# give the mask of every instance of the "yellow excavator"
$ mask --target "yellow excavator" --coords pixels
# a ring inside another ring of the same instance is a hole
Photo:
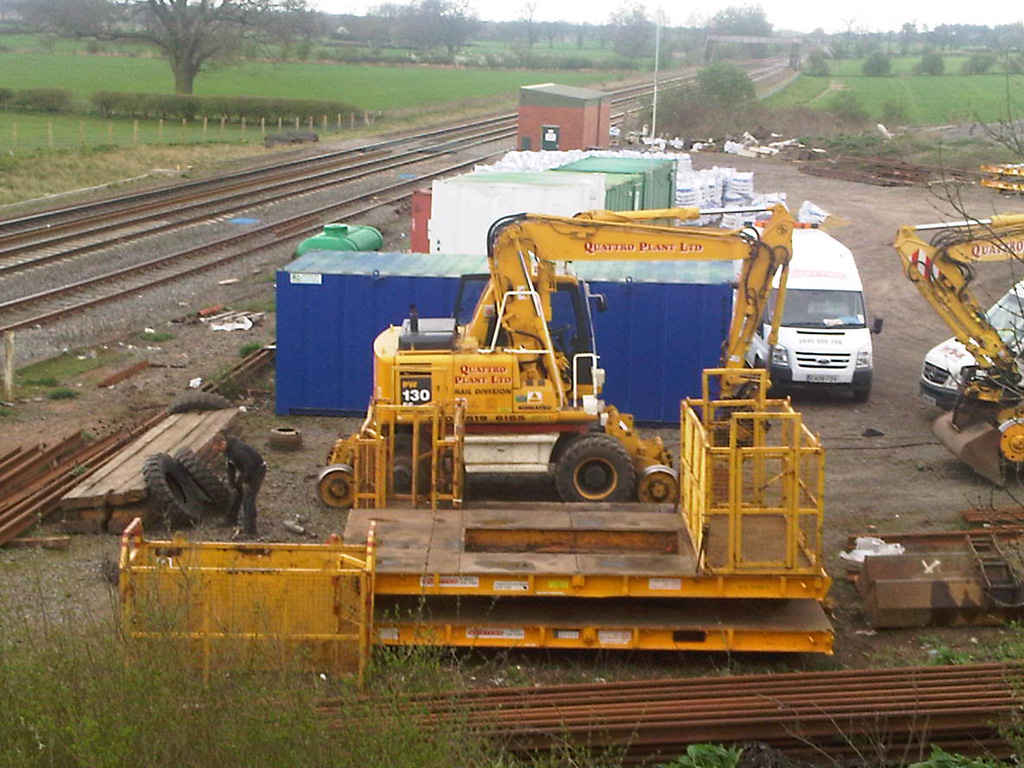
[[[901,227],[893,243],[901,258],[906,275],[973,356],[976,363],[961,370],[959,403],[935,422],[932,429],[948,449],[980,475],[1001,486],[1005,483],[1008,468],[1024,466],[1024,380],[1020,359],[1013,350],[1015,329],[997,329],[991,323],[970,290],[976,263],[1018,261],[1024,253],[1024,214],[1003,214],[989,218]]]
[[[494,222],[488,236],[488,275],[477,276],[479,295],[470,319],[460,326],[454,318],[418,318],[413,310],[403,324],[383,331],[374,341],[374,392],[362,430],[335,442],[318,482],[319,497],[330,506],[379,506],[393,498],[419,499],[424,488],[460,506],[463,473],[553,473],[559,496],[566,501],[670,501],[678,497],[678,474],[660,438],[644,439],[635,431],[632,417],[599,400],[604,376],[594,341],[589,305],[602,309],[602,297],[590,295],[585,284],[569,270],[568,263],[586,261],[735,261],[741,263],[731,325],[723,353],[723,366],[738,373],[722,377],[722,397],[742,397],[752,377],[739,375],[750,340],[764,314],[775,274],[783,269],[776,305],[783,306],[795,222],[783,206],[772,207],[763,227],[734,230],[674,225],[702,215],[696,207],[624,212],[590,211],[570,217],[520,213]]]

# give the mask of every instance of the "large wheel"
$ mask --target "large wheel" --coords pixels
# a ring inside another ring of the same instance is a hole
[[[147,457],[143,467],[143,475],[149,495],[151,509],[158,521],[162,522],[169,528],[193,524],[201,518],[202,510],[202,499],[198,488],[182,465],[168,454],[159,453]]]
[[[231,492],[220,478],[214,472],[208,463],[188,448],[180,448],[174,455],[174,459],[183,467],[213,509],[218,512],[227,512],[231,499]]]
[[[635,482],[633,463],[627,451],[619,442],[604,434],[594,433],[579,438],[569,445],[558,460],[555,471],[556,487],[563,501],[616,502],[632,500]]]
[[[199,412],[224,409],[233,407],[231,401],[221,395],[211,392],[191,390],[182,393],[173,399],[167,410],[169,414],[192,412]]]

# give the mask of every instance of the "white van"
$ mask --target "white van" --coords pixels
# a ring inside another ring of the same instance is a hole
[[[852,253],[846,246],[819,229],[796,229],[793,234],[793,255],[791,261],[783,316],[780,320],[778,343],[770,349],[767,340],[774,320],[775,296],[773,291],[765,317],[754,337],[747,358],[748,365],[768,368],[773,386],[783,389],[799,387],[826,388],[840,387],[852,389],[854,399],[862,403],[870,397],[873,367],[871,334],[881,332],[882,320],[877,318],[873,328],[868,327],[861,282]]]
[[[954,336],[938,344],[927,353],[922,368],[920,382],[920,396],[926,403],[945,409],[952,409],[959,399],[960,375],[963,368],[975,365],[975,358]],[[986,311],[986,318],[1019,359],[1024,348],[1024,280],[1021,280]]]

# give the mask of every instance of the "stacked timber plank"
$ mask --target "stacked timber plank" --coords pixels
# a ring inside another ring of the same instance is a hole
[[[113,456],[85,481],[65,494],[59,503],[64,512],[64,529],[71,532],[119,531],[141,512],[147,497],[147,491],[142,471],[146,458],[157,453],[174,454],[179,448],[187,448],[199,453],[216,432],[228,430],[239,416],[239,410],[234,408],[202,412],[171,414],[154,424],[135,440]]]
[[[87,441],[81,432],[77,432],[50,446],[43,444],[27,447],[19,446],[0,457],[0,545],[7,544],[20,534],[46,519],[58,509],[61,496],[87,478],[128,441],[153,424],[156,419],[150,419],[135,427],[110,435],[98,441]]]

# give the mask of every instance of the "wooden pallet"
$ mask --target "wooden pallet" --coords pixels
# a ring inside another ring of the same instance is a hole
[[[85,481],[61,498],[61,509],[65,511],[65,518],[68,522],[105,520],[109,517],[113,508],[140,504],[148,497],[142,471],[146,458],[156,453],[174,454],[180,447],[199,452],[217,432],[230,429],[240,413],[237,408],[195,413],[170,414],[114,456]]]

